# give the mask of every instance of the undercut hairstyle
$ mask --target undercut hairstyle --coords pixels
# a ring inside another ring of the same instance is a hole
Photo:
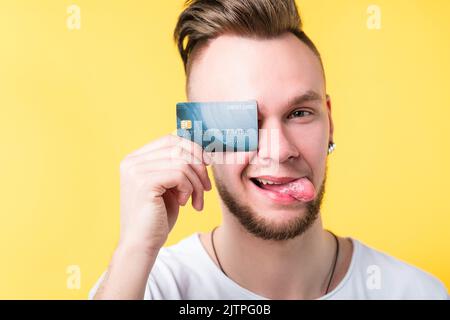
[[[302,29],[302,23],[295,0],[187,0],[184,9],[180,15],[174,31],[174,39],[183,62],[184,68],[187,78],[189,78],[190,69],[196,53],[210,40],[224,34],[230,34],[253,38],[269,39],[277,37],[289,31],[311,49],[318,58],[323,69],[323,63],[319,52],[314,44]]]

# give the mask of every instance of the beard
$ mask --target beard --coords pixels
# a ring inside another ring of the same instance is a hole
[[[220,179],[215,179],[217,189],[220,197],[227,208],[246,230],[253,235],[264,240],[269,240],[282,241],[292,239],[301,235],[311,227],[317,218],[319,214],[323,196],[325,192],[326,173],[325,169],[325,175],[316,197],[312,200],[306,203],[306,211],[305,215],[299,215],[287,223],[280,226],[276,226],[260,216],[249,206],[240,200],[231,193]]]

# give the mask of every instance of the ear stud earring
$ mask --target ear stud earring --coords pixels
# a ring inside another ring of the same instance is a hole
[[[335,150],[336,146],[337,145],[333,142],[329,142],[328,154],[330,154]]]

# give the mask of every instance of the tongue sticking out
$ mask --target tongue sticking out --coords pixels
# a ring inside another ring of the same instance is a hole
[[[305,202],[313,200],[315,196],[315,190],[314,186],[309,179],[305,178],[301,178],[291,182],[283,184],[275,184],[269,185],[269,184],[261,186],[265,189],[289,195],[295,198],[300,201],[304,201]]]

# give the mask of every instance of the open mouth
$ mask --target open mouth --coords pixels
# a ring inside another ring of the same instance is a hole
[[[250,178],[250,179],[254,184],[260,188],[263,188],[264,184],[259,180],[255,178]]]
[[[273,178],[251,177],[250,180],[263,194],[269,197],[274,200],[294,200],[301,201],[305,202],[310,201],[315,198],[315,189],[313,185],[310,180],[306,177],[298,178]]]
[[[250,179],[254,184],[260,188],[268,190],[273,190],[272,186],[276,187],[277,188],[280,186],[286,186],[292,182],[296,180],[295,179],[291,179],[285,180],[287,182],[278,182],[270,180],[253,177],[254,178],[250,178]]]

